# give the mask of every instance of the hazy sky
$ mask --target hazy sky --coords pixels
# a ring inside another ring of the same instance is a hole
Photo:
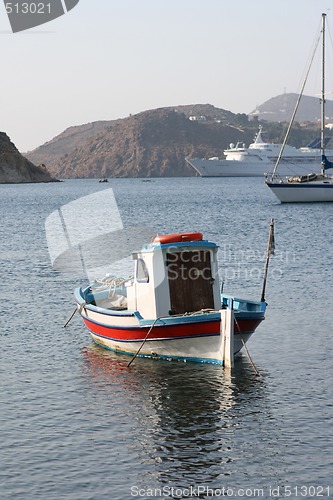
[[[333,27],[333,4],[329,0],[81,0],[79,4],[65,15],[49,23],[25,32],[12,34],[3,2],[0,3],[1,82],[0,100],[0,130],[6,132],[21,151],[31,150],[56,136],[68,127],[93,121],[121,118],[149,109],[184,104],[207,103],[238,113],[247,113],[268,99],[284,92],[298,92],[303,73],[320,23],[321,13],[327,11],[329,24]]]

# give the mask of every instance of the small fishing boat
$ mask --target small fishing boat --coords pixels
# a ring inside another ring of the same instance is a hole
[[[128,278],[117,278],[110,276],[95,280],[87,286],[76,289],[74,294],[78,310],[94,341],[102,347],[122,353],[160,359],[172,359],[223,364],[223,343],[221,311],[228,308],[233,310],[233,354],[237,354],[245,345],[265,317],[266,304],[263,291],[260,301],[242,299],[221,293],[219,280],[217,255],[218,247],[215,243],[204,239],[202,233],[194,232],[157,236],[137,253],[132,254],[134,262],[134,275]]]
[[[322,20],[321,34],[322,44],[322,71],[321,80],[322,84],[321,95],[321,115],[320,162],[318,160],[318,168],[320,163],[321,171],[316,172],[304,175],[295,175],[284,178],[276,174],[283,153],[284,145],[285,145],[295,117],[303,92],[310,68],[307,73],[303,86],[295,107],[293,115],[288,128],[286,136],[274,169],[271,175],[266,177],[265,183],[271,190],[281,203],[329,202],[333,202],[333,175],[327,175],[326,171],[333,168],[333,162],[327,159],[325,147],[325,51],[325,28],[326,14],[322,13]]]

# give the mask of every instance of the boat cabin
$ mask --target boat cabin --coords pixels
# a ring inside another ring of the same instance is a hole
[[[138,311],[144,319],[152,319],[172,315],[190,314],[203,309],[209,309],[220,310],[221,302],[217,257],[218,246],[214,243],[202,239],[202,233],[185,233],[173,235],[158,236],[150,243],[144,246],[141,251],[133,254],[134,264],[134,279],[126,284],[127,294],[127,310],[132,311]]]

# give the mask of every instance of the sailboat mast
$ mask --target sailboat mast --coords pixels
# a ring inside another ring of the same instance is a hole
[[[325,170],[324,164],[325,165],[323,157],[325,153],[324,135],[325,121],[325,23],[326,15],[324,12],[322,15],[322,80],[321,103],[321,137],[320,135],[321,143],[322,169],[322,173],[324,176]]]

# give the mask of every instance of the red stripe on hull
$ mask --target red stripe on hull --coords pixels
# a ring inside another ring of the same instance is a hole
[[[202,335],[215,335],[219,334],[220,324],[219,320],[214,322],[207,322],[186,324],[154,326],[151,331],[149,338],[150,340],[175,338]],[[135,327],[131,328],[120,328],[100,325],[83,318],[84,321],[89,330],[98,335],[109,338],[125,341],[142,341],[146,336],[151,326],[147,326],[139,328]]]
[[[212,322],[189,323],[174,325],[157,325],[153,327],[149,336],[149,340],[173,339],[185,337],[194,337],[216,335],[220,335],[220,321],[210,321]],[[93,333],[102,337],[122,341],[140,341],[144,340],[151,326],[147,326],[139,328],[135,327],[131,328],[120,328],[98,324],[84,317],[82,317],[88,329]],[[261,319],[253,319],[249,320],[243,319],[235,322],[234,329],[235,335],[242,333],[252,334],[261,322]]]

